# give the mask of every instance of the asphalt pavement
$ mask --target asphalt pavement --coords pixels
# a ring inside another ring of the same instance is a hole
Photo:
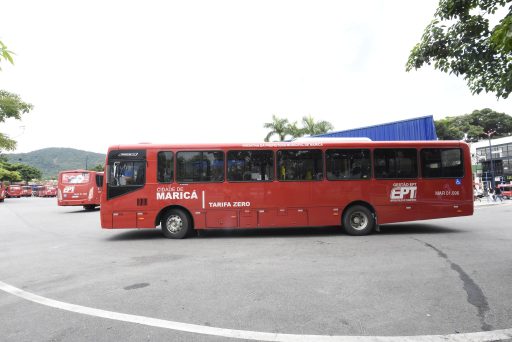
[[[512,336],[512,228],[511,222],[512,200],[501,203],[476,203],[474,216],[384,225],[379,233],[361,237],[348,236],[338,228],[211,231],[186,240],[168,240],[157,230],[101,230],[98,211],[85,212],[82,208],[58,207],[55,199],[27,198],[0,202],[0,336],[2,341],[211,341],[261,340],[282,341],[503,341]]]

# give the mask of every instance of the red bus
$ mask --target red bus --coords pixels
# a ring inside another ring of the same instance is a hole
[[[4,200],[6,196],[5,186],[4,186],[3,182],[0,181],[0,202],[4,202]]]
[[[511,199],[512,197],[512,183],[510,184],[500,184],[499,186],[502,192],[502,196],[506,199]]]
[[[473,215],[473,193],[470,152],[467,144],[455,141],[374,142],[370,141],[344,141],[323,139],[319,141],[280,143],[185,145],[131,145],[110,147],[108,151],[104,187],[101,204],[101,224],[103,229],[130,228],[154,228],[160,225],[164,235],[169,238],[183,238],[193,230],[232,228],[312,227],[341,226],[350,235],[363,235],[371,233],[381,224],[469,215]]]
[[[46,190],[45,186],[41,185],[38,185],[34,187],[32,192],[34,197],[44,197]]]
[[[22,189],[21,185],[9,185],[6,190],[6,197],[9,198],[20,198],[22,193]]]
[[[46,197],[56,197],[58,191],[57,186],[49,185],[51,186],[47,186],[46,193]]]
[[[87,170],[70,170],[66,171],[60,171],[58,178],[58,206],[82,206],[87,210],[93,210],[95,207],[100,205],[101,194],[102,192],[103,172],[99,172]]]
[[[32,195],[32,187],[30,186],[22,186],[21,197],[31,197]]]

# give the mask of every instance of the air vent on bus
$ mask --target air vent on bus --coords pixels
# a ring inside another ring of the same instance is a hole
[[[137,198],[137,206],[147,206],[147,198]]]

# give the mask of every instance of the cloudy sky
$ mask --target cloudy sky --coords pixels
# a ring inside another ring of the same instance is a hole
[[[410,51],[419,40],[437,7],[437,0],[353,1],[244,1],[240,0],[134,1],[55,1],[1,0],[0,39],[16,54],[14,67],[3,63],[0,79],[0,88],[18,94],[35,109],[20,120],[0,124],[0,130],[18,141],[18,152],[27,152],[46,147],[69,147],[105,153],[109,145],[144,142],[167,143],[212,142],[261,142],[267,133],[262,124],[271,121],[273,114],[296,122],[306,115],[332,122],[336,131],[428,115],[438,119],[488,107],[501,112],[512,113],[512,100],[498,100],[491,94],[472,96],[463,80],[428,68],[407,73],[404,68]]]

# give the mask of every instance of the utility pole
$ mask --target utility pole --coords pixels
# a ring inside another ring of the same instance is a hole
[[[494,130],[489,130],[488,132],[484,132],[488,137],[489,142],[490,156],[491,175],[491,189],[493,189],[495,188],[494,169],[492,151],[491,138],[492,134],[496,133],[496,131]]]

